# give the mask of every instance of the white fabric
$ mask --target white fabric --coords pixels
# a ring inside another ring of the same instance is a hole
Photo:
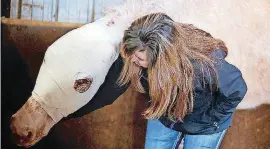
[[[97,22],[85,25],[68,33],[59,39],[48,48],[45,55],[44,60],[39,72],[35,87],[32,94],[35,100],[39,102],[44,110],[57,122],[62,118],[76,111],[88,102],[95,94],[103,82],[110,67],[117,58],[119,54],[119,44],[123,34],[117,34],[117,32],[123,33],[116,26],[106,26],[107,19],[103,18]],[[76,77],[84,77],[84,75],[92,77],[93,81],[89,89],[83,93],[78,92],[73,88]]]

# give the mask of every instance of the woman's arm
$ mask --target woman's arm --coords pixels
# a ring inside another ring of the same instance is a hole
[[[106,77],[104,82],[101,86],[98,91],[92,99],[84,106],[77,111],[67,117],[68,119],[70,118],[81,117],[89,113],[105,106],[108,105],[112,104],[117,98],[127,90],[128,86],[120,87],[117,83],[118,77],[119,77],[123,66],[123,62],[121,56],[119,55],[118,59],[114,62],[109,71]]]
[[[245,95],[247,91],[247,86],[242,76],[242,74],[239,69],[225,61],[226,60],[221,60],[221,61],[218,65],[217,69],[219,78],[218,79],[218,90],[215,95],[216,98],[212,108],[212,110],[215,110],[216,115],[215,115],[217,119],[221,119],[224,115],[229,115],[227,114],[233,113],[239,103],[241,102]]]

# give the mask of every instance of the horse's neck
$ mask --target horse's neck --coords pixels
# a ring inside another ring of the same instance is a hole
[[[104,17],[94,22],[100,25],[104,26],[105,29],[108,36],[110,37],[110,41],[114,43],[115,44],[119,44],[123,38],[124,32],[128,27],[131,21],[129,20],[132,20],[126,17],[114,17],[116,18],[110,17]]]

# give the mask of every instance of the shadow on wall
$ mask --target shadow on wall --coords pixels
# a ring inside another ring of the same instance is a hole
[[[15,144],[14,143],[11,133],[10,124],[10,120],[11,116],[17,112],[23,105],[27,100],[30,96],[34,86],[35,78],[31,77],[31,73],[28,63],[23,56],[20,50],[8,34],[10,30],[8,30],[6,25],[1,23],[2,28],[1,29],[1,90],[1,149],[22,149],[25,147],[20,147]],[[46,149],[63,148],[64,146],[62,143],[61,146],[55,137],[53,132],[55,132],[53,127],[48,136],[43,139],[31,148],[29,149]],[[36,52],[38,53],[34,56],[38,58],[43,57],[44,52]],[[34,61],[38,64],[35,65],[40,65],[40,61]],[[42,59],[39,60],[42,61]]]
[[[10,16],[10,4],[11,0],[1,0],[1,17],[4,17],[9,18]]]
[[[1,104],[2,108],[1,115],[1,132],[2,138],[1,148],[8,149],[15,149],[20,148],[13,144],[11,140],[11,131],[9,126],[11,117],[26,101],[30,95],[33,88],[33,84],[28,74],[28,69],[27,65],[19,53],[15,46],[6,42],[7,41],[3,42],[3,38],[2,37],[1,58],[1,87],[2,85],[1,92]],[[42,148],[38,146],[34,148]]]

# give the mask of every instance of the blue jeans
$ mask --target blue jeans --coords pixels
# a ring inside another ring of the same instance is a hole
[[[163,125],[160,121],[156,120],[148,120],[147,125],[146,140],[145,145],[145,149],[178,149],[179,143],[180,145],[182,138],[184,141],[184,149],[216,149],[219,147],[222,140],[226,131],[226,130],[223,131],[219,133],[208,135],[193,135],[181,134],[183,133],[168,128]]]

